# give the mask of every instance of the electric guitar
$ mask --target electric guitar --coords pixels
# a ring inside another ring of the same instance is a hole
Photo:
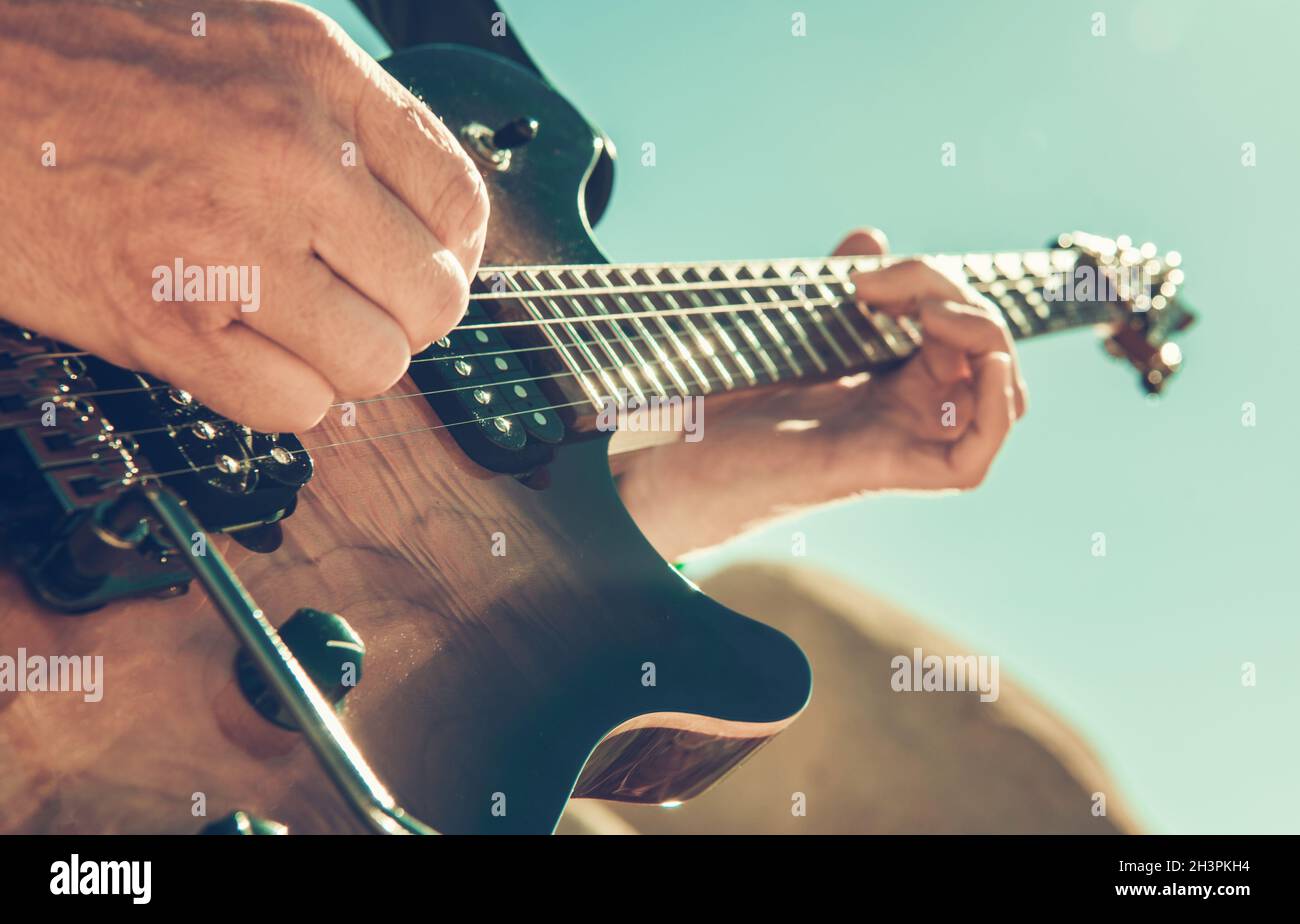
[[[655,553],[621,506],[608,466],[611,435],[598,421],[612,397],[700,397],[891,370],[922,348],[917,327],[854,306],[849,274],[896,258],[871,257],[644,265],[609,264],[591,238],[582,193],[607,141],[539,77],[489,54],[447,45],[401,51],[385,63],[460,136],[490,186],[493,221],[465,321],[413,360],[408,376],[384,397],[339,407],[307,435],[256,433],[210,412],[184,391],[11,326],[0,341],[0,543],[0,830],[8,832],[550,832],[571,796],[655,803],[688,799],[712,784],[799,715],[812,688],[807,660],[787,637],[709,600]],[[1176,297],[1183,276],[1175,254],[1077,233],[1042,251],[936,257],[995,303],[1018,339],[1100,324],[1150,392],[1162,389],[1181,359],[1169,336],[1192,321]]]

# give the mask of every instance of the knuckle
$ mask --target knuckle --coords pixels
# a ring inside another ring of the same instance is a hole
[[[409,341],[406,348],[415,349],[444,336],[458,324],[467,311],[470,292],[469,281],[460,265],[448,251],[440,251],[424,264],[425,270],[410,291],[409,299],[404,298],[400,314]]]
[[[271,82],[260,78],[240,82],[236,87],[232,88],[230,98],[239,109],[239,119],[261,132],[275,132],[292,137],[300,136],[312,104],[301,89],[291,83]]]
[[[399,329],[394,328],[394,335],[377,338],[370,348],[361,354],[362,358],[356,365],[356,380],[349,391],[360,397],[369,397],[381,394],[393,386],[406,373],[410,358],[409,346]]]
[[[929,256],[917,256],[915,257],[909,257],[896,264],[900,268],[899,272],[905,272],[912,276],[926,275],[935,271],[935,265]]]
[[[258,413],[265,422],[262,428],[267,432],[301,432],[316,426],[327,414],[334,400],[334,392],[324,380],[313,374],[301,378],[294,389],[291,401],[277,402],[274,407],[261,400],[255,409],[250,407],[250,413]]]
[[[435,338],[445,334],[460,323],[467,310],[470,291],[468,278],[462,272],[456,271],[450,273],[443,282],[441,294],[441,303],[436,314],[436,328],[433,332]]]
[[[293,3],[289,4],[261,4],[265,27],[280,42],[291,41],[305,47],[338,45],[338,27],[329,17],[304,4]]]
[[[968,491],[973,491],[983,484],[990,468],[989,464],[984,463],[959,473],[955,485],[959,490]]]
[[[273,428],[270,432],[300,432],[312,429],[324,418],[328,411],[331,403],[332,396],[315,400],[305,401],[294,407],[286,409],[284,423]]]
[[[443,242],[457,250],[476,245],[482,239],[490,213],[490,201],[487,186],[479,172],[463,151],[457,150],[455,154],[457,162],[451,170],[438,204],[439,209],[449,216],[454,216],[454,223],[447,233],[454,239]]]

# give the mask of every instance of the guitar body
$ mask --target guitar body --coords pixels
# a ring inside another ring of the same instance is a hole
[[[301,605],[337,611],[359,633],[367,648],[363,678],[345,702],[344,723],[377,773],[407,810],[445,833],[550,832],[571,795],[645,802],[685,799],[703,790],[796,716],[810,695],[810,671],[802,654],[786,636],[721,607],[697,591],[656,554],[623,509],[609,473],[606,433],[561,444],[544,480],[492,474],[469,460],[421,397],[358,404],[354,427],[332,414],[306,440],[314,449],[316,476],[301,492],[276,552],[253,553],[220,536],[214,540],[269,618],[279,624]],[[295,833],[361,830],[299,736],[269,723],[248,704],[235,682],[236,642],[198,586],[180,598],[123,600],[84,615],[66,616],[38,604],[12,569],[0,575],[0,653],[103,656],[103,700],[85,703],[82,693],[0,693],[0,825],[5,832],[191,832],[235,809],[283,822]],[[485,264],[602,263],[579,202],[600,143],[584,120],[541,81],[511,63],[466,48],[430,47],[405,52],[389,64],[455,129],[470,119],[493,125],[527,114],[540,120],[541,134],[505,173],[486,169],[493,211]],[[410,395],[420,390],[404,379],[392,393]]]

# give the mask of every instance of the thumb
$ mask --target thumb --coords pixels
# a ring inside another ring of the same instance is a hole
[[[832,256],[866,256],[881,255],[888,252],[888,241],[884,232],[872,227],[862,227],[851,232],[841,241],[833,251]]]

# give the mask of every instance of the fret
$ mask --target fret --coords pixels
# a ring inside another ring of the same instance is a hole
[[[752,307],[755,320],[759,328],[767,332],[769,339],[788,363],[796,377],[802,377],[804,372],[793,352],[775,325],[763,309],[761,303],[750,294],[747,287],[742,287],[737,290],[738,297]],[[747,267],[743,266],[734,272],[720,267],[721,272],[728,278],[737,282],[745,282],[754,278],[753,274]]]
[[[1041,296],[1036,300],[1026,299],[1026,304],[1031,310],[1027,313],[1013,300],[1001,302],[998,306],[1001,310],[1007,322],[1009,330],[1015,335],[1022,337],[1032,336],[1034,332],[1034,325],[1028,318],[1037,315],[1036,306],[1042,304]]]
[[[964,273],[971,281],[986,284],[993,282],[998,279],[998,274],[994,267],[992,255],[977,253],[966,254],[963,260]]]
[[[652,319],[664,334],[677,353],[682,365],[689,371],[704,394],[708,394],[713,390],[709,379],[703,372],[690,351],[686,349],[677,332],[658,311],[657,307],[644,292],[637,292],[636,297],[644,308],[654,313]],[[637,285],[636,273],[619,272],[626,284]],[[694,393],[688,389],[682,395],[688,395]]]
[[[1045,325],[1048,330],[1057,329],[1066,318],[1060,314],[1051,312],[1051,306],[1039,294],[1038,287],[1031,278],[1020,278],[1014,285],[1009,287],[1007,295],[1003,298],[1000,304],[1005,311],[1020,309],[1039,318]]]
[[[632,325],[644,343],[655,355],[664,372],[676,387],[679,395],[685,396],[691,393],[685,381],[659,340],[651,334],[649,329],[640,317],[636,317],[637,309],[632,306],[624,295],[615,289],[612,298],[615,304],[625,314],[634,316],[630,318]],[[612,271],[604,272],[593,270],[593,274],[607,287],[616,286],[611,281],[614,275]],[[660,393],[667,396],[668,391],[664,389]],[[651,379],[658,383],[658,376]]]
[[[605,397],[616,394],[617,386],[609,373],[591,350],[587,341],[580,336],[572,324],[567,323],[559,325],[550,325],[560,327],[568,334],[576,351],[585,359],[595,377],[602,383],[605,391],[597,398],[602,402]],[[571,317],[562,310],[555,298],[542,295],[539,300],[550,310],[552,318],[567,319]],[[537,290],[544,292],[546,287],[544,276],[540,271],[527,271],[522,274]]]
[[[679,317],[683,324],[683,328],[698,350],[717,371],[724,387],[728,390],[735,388],[735,382],[730,372],[722,361],[712,342],[703,333],[694,319],[687,315],[683,315]],[[679,310],[684,307],[674,294],[660,293],[659,297],[670,310]],[[652,282],[663,285],[663,281],[658,274],[651,274],[647,272],[646,276]]]
[[[554,329],[554,325],[545,324],[538,325],[545,337],[561,358],[562,362],[597,408],[601,406],[601,394],[578,364],[573,355]],[[503,279],[513,292],[525,295],[530,291],[524,288],[519,281],[523,274],[508,272],[499,272],[498,278]],[[534,320],[542,319],[543,315],[527,296],[516,299]]]
[[[851,299],[846,290],[836,294],[821,280],[829,271],[824,262],[800,263],[800,270],[805,274],[803,288],[816,323],[844,366],[853,366],[860,363],[857,353],[861,348],[860,339],[853,336],[856,331],[849,331],[847,341],[841,331],[848,329],[842,314],[845,302]],[[812,303],[817,299],[824,301],[825,306],[817,306]]]
[[[848,367],[853,363],[823,319],[822,314],[822,307],[814,304],[815,295],[810,296],[810,291],[817,292],[811,278],[820,274],[820,266],[811,264],[811,272],[805,264],[795,263],[784,287],[788,291],[790,299],[803,302],[804,315],[811,323],[812,329],[829,348],[841,366]]]
[[[969,283],[984,285],[988,290],[982,293],[986,299],[1000,309],[1012,334],[1020,337],[1031,336],[1035,331],[1035,312],[1023,310],[1017,299],[1005,299],[1005,284],[999,279],[999,272],[995,265],[995,256],[987,254],[967,254],[963,260],[963,269]],[[1031,307],[1028,301],[1025,307]]]
[[[851,274],[898,263],[907,257],[865,256],[819,260],[727,261],[703,265],[667,264],[509,268],[494,273],[508,280],[501,303],[514,303],[521,318],[510,323],[536,326],[567,376],[576,378],[576,386],[564,385],[600,406],[607,394],[626,393],[640,401],[652,395],[710,394],[806,377],[886,369],[912,356],[921,345],[921,330],[914,319],[878,311],[855,302]],[[1113,319],[1117,311],[1100,283],[1097,295],[1066,299],[1061,277],[1072,278],[1080,256],[1074,251],[1046,250],[930,256],[939,271],[974,287],[1001,314],[1013,336],[1019,339]]]
[[[794,332],[797,339],[809,355],[820,372],[825,373],[829,371],[829,366],[813,344],[803,325],[788,305],[782,304],[779,311],[781,317]],[[777,287],[769,286],[764,290],[768,298],[775,302],[806,301],[803,297],[790,290],[788,297],[780,294]],[[782,280],[782,275],[770,264],[759,278]]]
[[[627,392],[639,398],[644,396],[632,368],[625,364],[611,345],[604,329],[609,326],[608,322],[598,322],[587,320],[585,325],[592,335],[592,342],[598,345],[602,353],[608,358],[610,365]],[[577,274],[550,272],[550,276],[558,288],[581,288],[581,283],[574,285],[562,278],[566,275],[575,280]],[[565,297],[579,317],[586,318],[590,315],[583,304],[581,296],[571,295]],[[617,395],[617,390],[611,389],[611,396]],[[603,313],[597,308],[598,315]]]
[[[783,371],[763,345],[763,341],[745,321],[744,315],[739,310],[713,314],[721,325],[731,325],[732,329],[740,331],[740,336],[757,358],[759,365],[754,367],[755,377],[760,372],[766,373],[771,382],[780,382],[783,377]],[[715,305],[721,305],[735,303],[735,298],[731,298],[723,293],[731,290],[708,289],[702,290]],[[730,278],[718,267],[707,273],[707,282],[732,282]],[[698,269],[692,268],[687,272],[702,279],[706,278]]]
[[[991,255],[992,270],[995,280],[989,286],[985,297],[999,309],[1012,333],[1027,337],[1038,331],[1042,323],[1048,321],[1047,306],[1042,299],[1029,297],[1035,290],[1034,280],[1027,276],[1022,253],[1002,252]]]
[[[1008,282],[1016,282],[1025,276],[1020,254],[1012,252],[1000,252],[993,255],[993,265],[1002,280]]]
[[[639,372],[646,380],[649,386],[648,393],[666,394],[650,360],[646,360],[632,339],[627,334],[623,326],[626,322],[616,318],[614,314],[606,308],[603,296],[594,295],[588,297],[599,315],[611,319],[602,323],[611,329],[617,343],[622,347],[631,364],[621,364],[629,383],[631,392],[638,400],[643,400],[647,395],[647,390],[643,390],[636,378],[635,372]],[[576,281],[579,288],[593,288],[581,272],[570,271],[569,276]]]
[[[1043,251],[1030,251],[1023,254],[1023,264],[1028,274],[1040,280],[1045,279],[1053,272],[1049,253]]]
[[[862,315],[867,323],[879,337],[891,359],[903,359],[912,355],[920,344],[919,328],[909,318],[896,321],[891,316],[873,309],[868,305]],[[854,258],[853,271],[862,272],[887,264],[887,261],[876,258]]]
[[[703,316],[705,325],[709,328],[750,385],[758,384],[757,374],[727,329],[725,322],[727,314],[709,313]],[[701,308],[707,307],[697,291],[684,289],[687,299],[693,306]],[[674,283],[685,284],[689,282],[681,272],[671,269],[663,270]],[[700,282],[704,281],[702,274],[694,272]]]
[[[852,296],[852,285],[845,268],[831,261],[826,261],[823,265],[825,273],[818,273],[819,277],[828,273],[837,280],[832,284],[818,281],[817,286],[823,298],[830,299],[833,303],[831,310],[832,315],[843,327],[871,364],[879,364],[888,360],[883,345],[872,330],[865,339],[860,332],[858,327],[844,312],[849,310],[854,318],[862,318],[862,311]],[[838,285],[840,290],[837,294],[831,285]]]

